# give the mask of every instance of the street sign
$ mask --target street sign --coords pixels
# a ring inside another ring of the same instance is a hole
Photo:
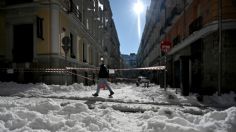
[[[113,69],[109,69],[109,74],[115,74],[115,70]]]
[[[161,50],[162,51],[166,53],[170,50],[171,46],[171,41],[169,40],[164,40],[162,41],[160,46]]]

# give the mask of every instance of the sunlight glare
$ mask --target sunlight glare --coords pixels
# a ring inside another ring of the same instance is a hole
[[[138,36],[140,40],[141,38],[141,18],[143,11],[144,13],[145,7],[144,8],[145,5],[140,1],[142,0],[136,0],[136,2],[133,6],[133,10],[137,16],[137,24]]]
[[[138,0],[134,5],[133,9],[136,14],[139,15],[143,12],[144,8],[144,7],[143,3]]]

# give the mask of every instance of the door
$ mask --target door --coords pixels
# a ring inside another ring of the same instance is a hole
[[[13,56],[13,61],[18,63],[31,62],[32,62],[33,58],[33,24],[24,24],[20,25],[15,25],[13,29],[13,48],[12,52]]]
[[[189,70],[190,60],[188,56],[181,56],[180,59],[180,87],[182,91],[182,95],[187,96],[189,95],[190,89],[190,77]]]
[[[191,66],[192,67],[191,70],[192,79],[191,90],[193,92],[201,92],[202,76],[202,66],[201,66],[203,62],[201,61],[203,61],[202,57],[203,59],[202,45],[203,47],[202,40],[199,40],[195,42],[191,45],[191,63],[192,61]]]
[[[174,83],[174,87],[176,88],[180,88],[180,60],[176,61],[174,63],[174,81],[173,79]]]

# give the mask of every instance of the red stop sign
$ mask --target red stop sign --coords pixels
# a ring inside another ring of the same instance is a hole
[[[160,44],[161,51],[165,52],[165,53],[169,51],[171,47],[171,41],[169,40],[164,40],[161,42],[161,46]]]

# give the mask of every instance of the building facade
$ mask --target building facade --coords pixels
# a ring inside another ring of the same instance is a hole
[[[136,68],[137,66],[137,58],[136,60],[137,56],[135,53],[130,53],[130,55],[122,54],[122,58],[124,62],[125,67],[128,68]]]
[[[235,51],[236,49],[234,33],[236,32],[236,4],[235,0],[222,0],[220,4],[220,0],[152,0],[146,16],[146,23],[144,31],[138,53],[139,66],[148,66],[167,65],[167,82],[170,86],[184,89],[188,92],[194,92],[206,94],[216,92],[216,91],[221,92],[235,91],[236,83],[236,69],[232,67],[236,67]],[[171,41],[171,49],[166,53],[162,52],[160,48],[160,43],[166,40]],[[163,82],[163,73],[159,72],[155,77],[158,77],[157,83]]]
[[[137,55],[134,53],[130,53],[129,55],[127,54],[122,54],[123,64],[124,64],[123,69],[126,69],[137,68]],[[123,71],[122,72],[122,77],[125,78],[129,79],[136,78],[137,78],[139,72],[135,70],[125,70]]]
[[[92,81],[88,78],[96,78],[96,72],[94,69],[98,67],[100,62],[100,58],[103,57],[106,64],[110,65],[110,68],[119,68],[120,64],[120,46],[112,16],[110,5],[108,0],[19,0],[0,0],[0,53],[1,81],[34,82],[40,82],[60,84],[64,84],[66,78],[67,83],[82,82],[88,84]],[[42,70],[36,71],[33,69],[62,69],[62,72],[46,72]],[[64,67],[74,67],[75,69],[71,71],[63,72]],[[77,68],[89,68],[86,70],[78,70]],[[63,49],[67,46],[67,52]],[[63,42],[64,37],[68,38]]]

